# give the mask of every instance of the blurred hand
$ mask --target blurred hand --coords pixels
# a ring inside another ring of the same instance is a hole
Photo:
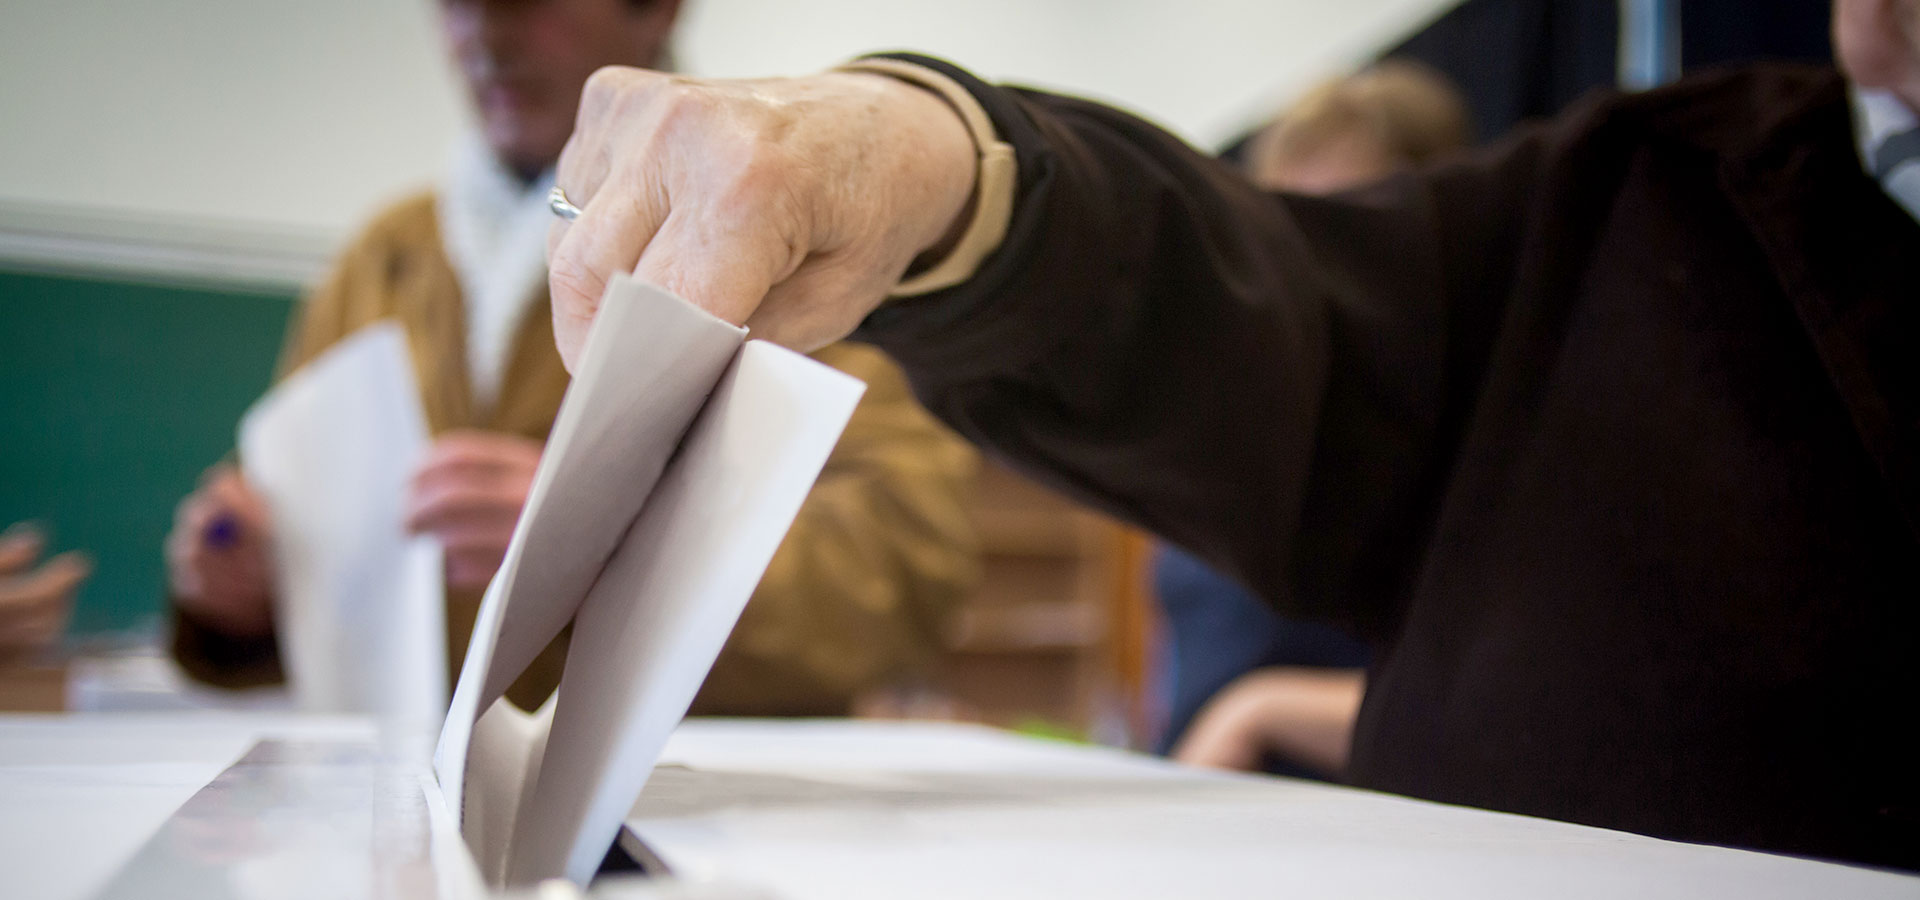
[[[76,591],[92,571],[91,562],[82,554],[72,551],[35,565],[44,549],[44,536],[31,525],[19,524],[0,534],[0,654],[30,651],[50,645],[60,637],[70,616]]]
[[[261,637],[272,630],[273,571],[269,550],[272,539],[270,519],[264,503],[232,464],[220,464],[205,471],[198,488],[178,505],[173,528],[165,543],[171,591],[180,610],[204,626],[233,637]]]
[[[1186,764],[1242,771],[1260,771],[1269,755],[1282,757],[1326,775],[1338,775],[1346,766],[1355,718],[1364,692],[1363,670],[1292,668],[1260,669],[1241,677],[1216,694],[1200,712],[1173,752],[1174,759]]]
[[[604,289],[613,273],[630,272],[764,338],[806,351],[845,336],[879,303],[916,256],[950,238],[972,194],[976,164],[975,145],[957,113],[933,93],[882,75],[835,73],[792,79],[713,82],[614,66],[595,73],[585,88],[575,130],[559,162],[557,182],[584,212],[571,226],[557,221],[548,238],[556,344],[571,371]]]
[[[543,446],[540,442],[515,435],[478,431],[462,431],[447,433],[436,442],[413,480],[407,503],[408,529],[437,537],[445,547],[447,583],[461,588],[484,587],[499,568],[521,510],[529,493]]]

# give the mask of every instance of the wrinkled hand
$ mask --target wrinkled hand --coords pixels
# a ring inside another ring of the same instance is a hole
[[[1259,771],[1269,755],[1282,757],[1326,775],[1337,775],[1345,769],[1353,727],[1364,690],[1364,671],[1358,670],[1275,667],[1253,671],[1229,684],[1207,703],[1172,753],[1175,759],[1186,764],[1242,771]]]
[[[556,222],[548,239],[556,344],[571,371],[605,286],[614,273],[630,272],[762,337],[801,350],[812,350],[848,333],[882,300],[916,256],[952,238],[973,189],[977,153],[959,115],[931,92],[876,74],[832,73],[797,79],[705,81],[613,66],[595,73],[585,88],[575,131],[559,161],[557,182],[584,212],[572,225]]]
[[[34,526],[22,524],[10,528],[0,536],[0,655],[33,650],[53,644],[65,629],[77,590],[91,572],[91,564],[83,554],[72,552],[62,554],[35,566],[44,548],[44,536]]]
[[[270,551],[272,536],[267,507],[233,465],[223,464],[212,467],[202,476],[199,488],[179,503],[166,547],[171,592],[181,611],[203,625],[233,637],[260,637],[272,631],[273,572]]]
[[[520,512],[530,491],[543,444],[515,435],[478,431],[460,431],[448,433],[436,442],[413,479],[407,501],[407,527],[414,532],[436,536],[445,548],[445,569],[448,585],[461,588],[484,587],[500,566]]]

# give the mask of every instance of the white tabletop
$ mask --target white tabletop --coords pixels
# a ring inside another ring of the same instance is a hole
[[[782,898],[1271,896],[1364,897],[1591,897],[1920,898],[1920,878],[1748,852],[1673,843],[1614,832],[1287,780],[1198,772],[1135,755],[1032,739],[966,726],[845,722],[692,721],[678,731],[628,826],[648,851],[693,882],[758,887]],[[0,716],[0,896],[30,900],[81,900],[96,895],[186,801],[261,739],[368,742],[372,733],[361,721],[254,715],[168,714],[58,717]]]
[[[832,722],[695,722],[682,726],[628,822],[627,844],[684,877],[762,885],[792,900],[919,897],[1192,897],[1569,898],[1831,898],[1920,897],[1920,878],[1736,850],[1681,844],[1599,829],[1283,779],[1202,772],[1135,755],[1025,738],[967,726]]]
[[[245,753],[261,737],[371,740],[371,727],[357,720],[276,716],[172,713],[150,715],[0,716],[0,895],[25,900],[78,900],[96,893],[182,803]]]

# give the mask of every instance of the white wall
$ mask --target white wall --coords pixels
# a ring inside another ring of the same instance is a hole
[[[77,214],[79,231],[105,219],[137,232],[196,226],[228,243],[291,242],[326,249],[380,202],[432,178],[466,115],[442,55],[429,0],[7,0],[0,16],[0,232],[31,231],[53,206]],[[1203,144],[1223,139],[1316,78],[1357,61],[1452,5],[1444,0],[947,0],[689,0],[677,49],[682,69],[698,74],[761,75],[812,71],[864,51],[908,47],[947,56],[984,75],[1092,94],[1146,113]]]
[[[338,234],[380,198],[434,172],[463,114],[441,58],[430,4],[411,0],[7,0],[0,42],[0,200],[113,211],[141,218],[183,218]]]

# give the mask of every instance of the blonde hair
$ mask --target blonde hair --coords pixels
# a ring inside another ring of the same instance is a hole
[[[1375,144],[1388,162],[1396,166],[1416,165],[1470,145],[1472,128],[1465,100],[1444,76],[1421,64],[1388,59],[1349,77],[1331,80],[1311,90],[1256,137],[1250,148],[1250,163],[1288,165],[1306,160],[1357,136]]]

